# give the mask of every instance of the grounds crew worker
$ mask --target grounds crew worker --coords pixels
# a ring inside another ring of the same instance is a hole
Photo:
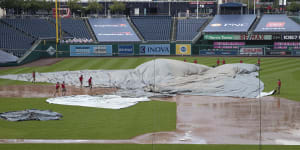
[[[277,94],[280,94],[281,82],[281,80],[279,78],[277,84],[278,85],[277,90]]]

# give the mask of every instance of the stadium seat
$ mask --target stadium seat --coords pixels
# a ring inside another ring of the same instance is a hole
[[[176,40],[179,41],[189,41],[193,40],[194,37],[198,34],[199,30],[207,20],[208,19],[201,19],[191,18],[193,19],[188,19],[178,20],[177,29],[177,33]]]
[[[171,32],[172,26],[172,20],[171,16],[132,16],[131,19],[133,23],[142,35],[146,41],[170,41]]]

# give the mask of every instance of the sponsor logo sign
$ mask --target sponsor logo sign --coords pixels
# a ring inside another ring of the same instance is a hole
[[[143,44],[141,45],[140,46],[140,55],[170,55],[170,44]]]
[[[191,55],[191,44],[176,44],[176,55]]]
[[[214,49],[237,49],[241,46],[244,46],[245,44],[245,42],[216,42],[212,43],[214,44]]]
[[[290,48],[292,48],[294,50],[300,50],[300,42],[274,42],[274,49],[278,49],[287,50]]]
[[[118,48],[118,53],[122,55],[132,55],[134,50],[134,49],[133,45],[119,45]]]
[[[265,25],[266,26],[261,29],[263,30],[286,30],[285,26],[286,22],[269,22]]]
[[[112,45],[70,45],[70,56],[112,56]]]
[[[300,55],[300,51],[293,51],[293,55]]]
[[[272,35],[266,35],[260,34],[262,35],[258,34],[254,34],[254,35],[249,34],[251,35],[245,34],[244,35],[240,35],[240,40],[272,40]]]
[[[225,24],[216,23],[209,25],[212,27],[222,27],[220,26],[229,27],[243,27],[247,25],[247,24],[240,23],[238,24]]]
[[[282,40],[300,40],[300,35],[282,35]]]
[[[204,39],[207,40],[239,40],[239,36],[237,35],[204,35]]]
[[[199,53],[201,55],[237,55],[237,51],[235,50],[200,50]]]
[[[284,27],[286,23],[284,22],[268,22],[266,25],[267,28],[280,28]]]
[[[272,40],[272,35],[265,35],[261,34],[263,35],[258,34],[250,35],[246,34],[238,35],[221,35],[207,34],[209,35],[204,35],[204,39],[207,40]]]
[[[49,55],[53,56],[56,52],[56,49],[51,46],[45,51],[47,51]]]
[[[286,55],[288,54],[284,51],[270,51],[270,53],[268,54],[273,55]]]
[[[263,48],[250,48],[242,47],[244,48],[240,48],[240,55],[263,55]]]

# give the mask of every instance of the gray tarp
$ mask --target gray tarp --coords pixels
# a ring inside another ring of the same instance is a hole
[[[49,111],[51,110],[42,110],[31,109],[27,110],[19,111],[14,111],[2,113],[0,113],[0,118],[10,121],[20,121],[37,120],[41,121],[52,120],[58,120],[62,117],[63,117],[60,113]]]
[[[242,63],[221,65],[215,68],[212,68],[204,65],[188,63],[182,61],[167,59],[156,59],[142,64],[135,69],[125,70],[92,70],[70,71],[43,73],[37,73],[36,77],[36,81],[41,82],[48,82],[53,83],[65,81],[66,84],[79,86],[79,77],[82,73],[84,77],[84,84],[87,85],[87,81],[90,76],[93,77],[93,87],[116,87],[121,89],[123,94],[122,96],[126,96],[126,92],[133,96],[137,93],[138,96],[148,96],[149,92],[153,92],[161,94],[185,94],[196,95],[219,96],[245,97],[248,98],[257,98],[259,91],[263,91],[264,84],[257,78],[259,67],[253,64],[248,64]],[[32,74],[19,74],[17,75],[10,75],[0,76],[0,78],[3,78],[15,80],[30,81],[32,80]]]

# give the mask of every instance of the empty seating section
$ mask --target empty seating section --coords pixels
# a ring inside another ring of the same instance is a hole
[[[0,23],[0,49],[12,49],[24,51],[24,54],[26,50],[29,49],[34,41],[34,39],[11,27],[2,23]]]
[[[84,20],[80,19],[72,19],[66,18],[68,19],[63,19],[61,20],[62,28],[63,30],[72,36],[76,38],[83,38],[92,39],[91,35],[90,35],[85,23]]]
[[[3,19],[3,21],[12,26],[19,29],[20,30],[30,34],[36,38],[51,38],[56,37],[56,32],[54,24],[52,24],[48,21],[44,19],[34,18],[28,18],[24,19],[19,18],[15,19]]]
[[[191,18],[193,19],[188,19],[178,20],[177,27],[177,31],[176,40],[179,41],[192,41],[194,37],[198,34],[199,30],[207,21],[207,19],[201,19]]]
[[[142,35],[146,41],[168,41],[170,40],[172,24],[172,20],[171,16],[132,16],[131,19],[134,24]]]

